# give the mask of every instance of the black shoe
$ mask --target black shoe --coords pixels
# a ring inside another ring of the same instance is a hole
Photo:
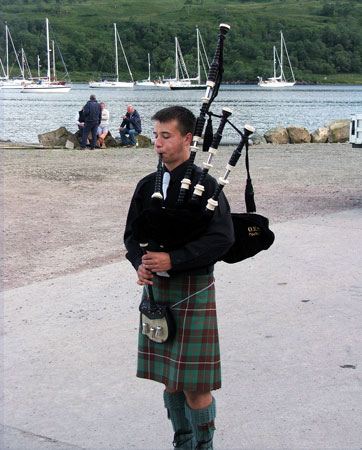
[[[197,443],[196,450],[204,450],[213,449],[213,439],[212,439],[208,441],[203,441]]]
[[[191,449],[194,447],[193,442],[194,444],[193,437],[193,432],[191,431],[187,432],[179,431],[174,434],[174,436],[173,445],[175,449],[185,449],[189,448]]]

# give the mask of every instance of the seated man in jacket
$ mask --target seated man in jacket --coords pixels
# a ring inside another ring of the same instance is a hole
[[[129,146],[133,148],[136,147],[136,141],[135,136],[141,133],[142,129],[141,128],[141,119],[139,113],[134,109],[132,105],[128,105],[126,114],[122,116],[123,120],[120,127],[120,135],[122,142],[122,146]],[[127,134],[129,137],[129,143],[127,137]]]

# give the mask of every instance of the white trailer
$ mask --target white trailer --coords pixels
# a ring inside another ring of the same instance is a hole
[[[355,114],[351,116],[349,141],[352,145],[352,147],[362,147],[362,114]]]

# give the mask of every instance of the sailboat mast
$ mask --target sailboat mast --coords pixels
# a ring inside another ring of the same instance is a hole
[[[150,59],[150,55],[148,52],[148,69],[149,69],[148,73],[149,71],[148,76],[148,81],[151,81],[151,66]]]
[[[276,48],[277,47],[273,46],[273,78],[276,78],[276,58],[277,60],[276,55]]]
[[[280,64],[281,76],[281,80],[284,81],[285,79],[285,77],[283,69],[283,55],[284,51],[283,46],[283,35],[282,31],[280,31],[281,37],[281,42],[280,46],[281,50],[280,49],[281,53],[280,59],[281,57]]]
[[[9,79],[9,59],[8,42],[8,35],[9,31],[8,30],[8,26],[6,22],[5,29],[5,36],[6,54],[6,79]]]
[[[178,41],[176,36],[175,39],[175,78],[177,82],[179,79],[179,73],[178,56]]]
[[[200,63],[200,52],[199,35],[199,29],[197,25],[196,29],[197,33],[197,66],[198,70],[197,75],[198,84],[201,84],[201,80]]]
[[[128,69],[130,77],[133,84],[134,80],[133,75],[130,69],[126,55],[124,49],[122,42],[120,38],[117,29],[116,31],[117,35],[119,44],[120,44],[124,59],[125,59],[126,65]],[[118,80],[118,58],[117,59],[117,82]],[[118,56],[118,54],[116,55]]]
[[[22,69],[21,67],[22,73],[22,77],[24,81],[25,78],[25,57],[24,50],[25,49],[21,48],[21,63]]]
[[[295,78],[293,70],[289,56],[289,55],[286,45],[285,40],[283,35],[283,42],[284,48],[288,61],[289,66],[291,73],[293,81],[294,84],[295,82]]]
[[[47,76],[49,83],[51,78],[50,69],[50,57],[49,38],[49,22],[47,17],[46,19],[46,31],[47,49]]]
[[[40,58],[38,54],[37,56],[37,65],[38,77],[40,80]]]
[[[5,69],[2,61],[0,57],[0,64],[2,71],[4,75],[4,79],[6,76]]]
[[[118,60],[118,54],[117,37],[117,30],[116,23],[114,23],[114,27],[115,49],[115,63],[116,79],[117,83],[119,81],[119,77]]]
[[[54,81],[56,81],[56,77],[55,60],[55,53],[54,40],[52,40],[52,57],[53,71],[53,75]]]
[[[116,73],[116,80],[118,83],[118,54],[117,35],[117,26],[114,22],[113,26],[114,30],[114,66]]]

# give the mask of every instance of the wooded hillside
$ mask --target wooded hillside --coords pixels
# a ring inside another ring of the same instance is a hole
[[[199,26],[209,57],[213,55],[220,22],[230,23],[231,27],[225,47],[225,81],[256,82],[257,76],[270,77],[272,70],[272,45],[279,46],[279,30],[283,31],[296,78],[300,81],[362,83],[362,0],[271,0],[267,1],[227,0],[222,2],[215,0],[97,0],[0,0],[3,21],[0,25],[0,34],[4,37],[4,27],[7,20],[17,50],[23,47],[32,70],[36,73],[37,55],[41,58],[43,69],[46,65],[45,42],[45,17],[49,18],[54,33],[73,81],[87,81],[98,78],[99,74],[114,73],[114,48],[113,23],[116,23],[135,79],[145,78],[148,74],[147,53],[151,54],[152,78],[174,75],[174,37],[178,37],[190,76],[196,73],[196,37],[195,26]],[[129,79],[128,71],[121,55],[119,56],[121,79]],[[4,39],[0,39],[0,57],[4,61]],[[60,59],[57,64],[62,71]],[[13,74],[17,71],[14,65]]]

